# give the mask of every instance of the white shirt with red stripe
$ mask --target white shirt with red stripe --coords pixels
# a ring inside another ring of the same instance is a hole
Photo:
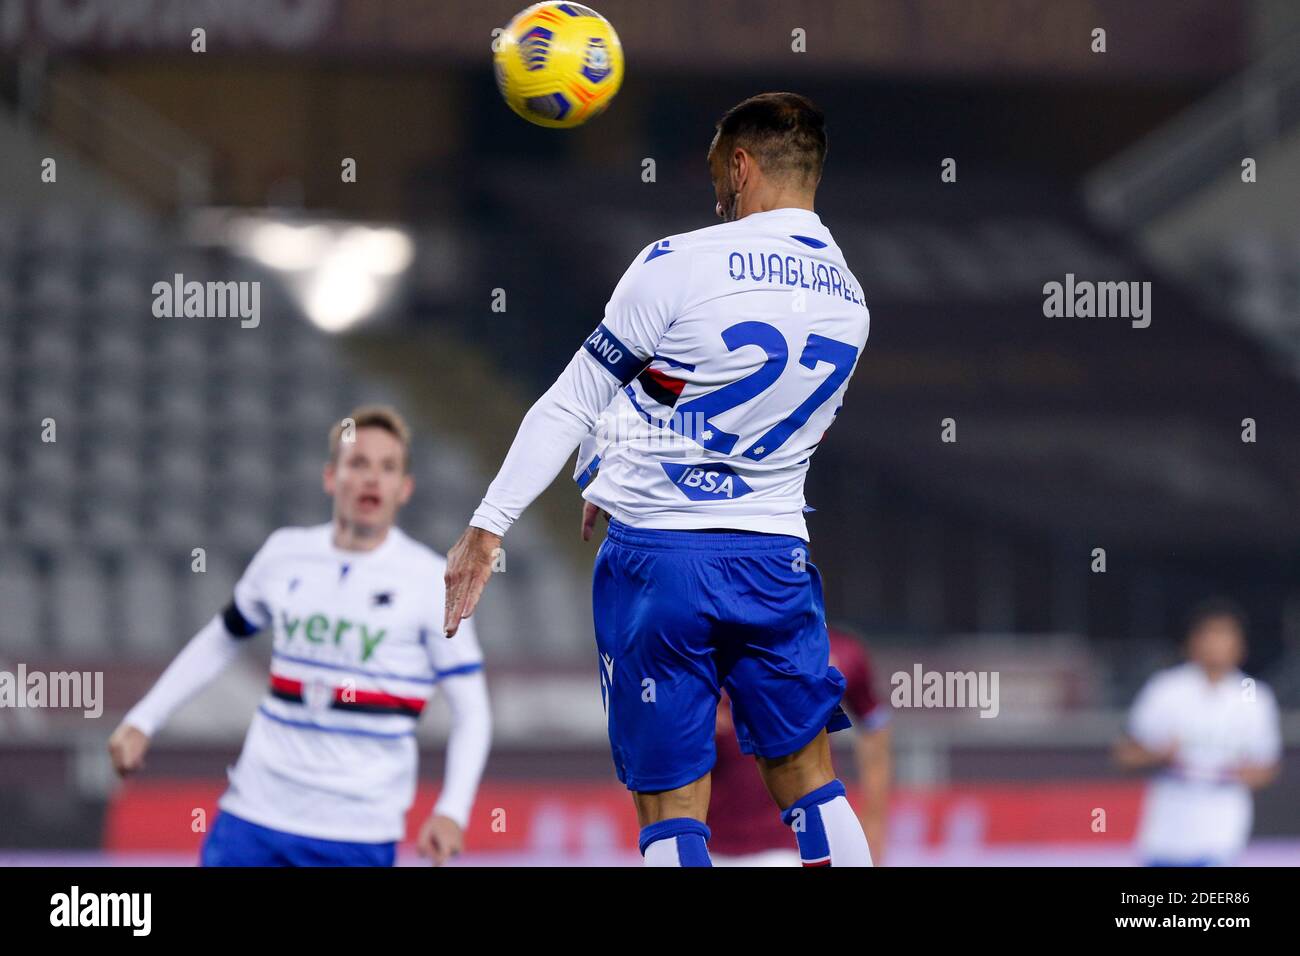
[[[331,524],[278,530],[267,539],[235,587],[234,605],[248,625],[273,638],[269,688],[252,720],[241,755],[229,772],[229,788],[220,800],[221,809],[257,824],[297,835],[354,842],[387,842],[401,839],[416,787],[417,745],[414,733],[418,718],[439,686],[447,690],[454,713],[463,718],[453,731],[442,795],[435,810],[465,826],[486,756],[489,720],[482,674],[482,657],[471,619],[451,639],[442,636],[445,560],[394,527],[380,546],[366,553],[335,548]],[[151,734],[177,703],[189,697],[224,665],[231,637],[215,618],[211,645],[186,649],[126,720]]]

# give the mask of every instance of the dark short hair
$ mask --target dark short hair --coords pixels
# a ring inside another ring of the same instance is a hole
[[[1237,602],[1225,597],[1215,596],[1198,602],[1189,612],[1187,618],[1186,635],[1191,636],[1209,621],[1223,619],[1231,620],[1244,635],[1247,628],[1247,617],[1245,611]]]
[[[752,155],[766,174],[779,176],[790,175],[815,184],[820,180],[827,150],[824,114],[812,101],[802,95],[786,92],[773,92],[752,96],[728,110],[716,124],[714,148],[724,152],[740,146]]]

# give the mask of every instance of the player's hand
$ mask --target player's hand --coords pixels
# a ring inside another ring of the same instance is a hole
[[[590,541],[593,535],[595,524],[598,516],[603,515],[607,524],[610,519],[610,515],[602,509],[589,502],[584,502],[581,533],[583,542]]]
[[[468,527],[448,554],[447,570],[444,577],[446,591],[444,629],[445,636],[450,638],[457,632],[461,620],[472,615],[491,574],[493,561],[502,540],[500,536],[479,528]]]
[[[1158,767],[1177,767],[1181,755],[1180,749],[1177,743],[1172,743],[1152,751],[1152,756],[1153,764]]]
[[[463,834],[458,824],[448,817],[435,815],[427,819],[421,827],[416,843],[419,855],[431,858],[433,866],[439,866],[463,850]]]
[[[113,766],[116,772],[123,777],[140,769],[144,763],[144,758],[150,743],[150,738],[142,731],[131,725],[124,723],[117,727],[109,739],[108,747]]]
[[[1227,775],[1230,779],[1245,783],[1251,790],[1258,790],[1267,786],[1276,779],[1278,772],[1277,764],[1267,765],[1256,765],[1244,764],[1231,769]]]

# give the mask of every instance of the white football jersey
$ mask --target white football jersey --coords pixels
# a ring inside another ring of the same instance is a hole
[[[627,525],[669,529],[732,528],[807,537],[803,488],[810,458],[837,414],[869,332],[869,315],[861,287],[820,218],[809,210],[782,208],[660,240],[642,251],[627,270],[607,305],[603,322],[583,345],[586,352],[624,385],[580,449],[576,477],[587,498]]]
[[[1178,748],[1174,765],[1153,779],[1145,798],[1136,842],[1144,859],[1171,862],[1209,861],[1227,863],[1246,846],[1252,825],[1253,808],[1250,790],[1231,773],[1242,764],[1267,765],[1279,760],[1281,746],[1277,706],[1270,688],[1235,672],[1212,684],[1201,667],[1188,663],[1156,673],[1143,687],[1131,711],[1128,730],[1133,739],[1148,749]]]
[[[471,620],[464,621],[453,639],[442,636],[445,559],[394,527],[380,546],[369,552],[344,551],[333,545],[331,524],[281,529],[270,535],[235,587],[234,605],[249,625],[273,632],[270,684],[250,727],[241,756],[229,774],[229,788],[219,803],[224,810],[260,825],[307,836],[356,842],[386,842],[401,839],[416,786],[417,748],[414,732],[417,720],[441,679],[482,669],[482,657]]]

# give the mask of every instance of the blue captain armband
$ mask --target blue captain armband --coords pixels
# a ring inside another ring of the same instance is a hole
[[[642,359],[626,346],[601,323],[583,344],[583,348],[623,386],[631,382],[649,363],[649,359]]]

